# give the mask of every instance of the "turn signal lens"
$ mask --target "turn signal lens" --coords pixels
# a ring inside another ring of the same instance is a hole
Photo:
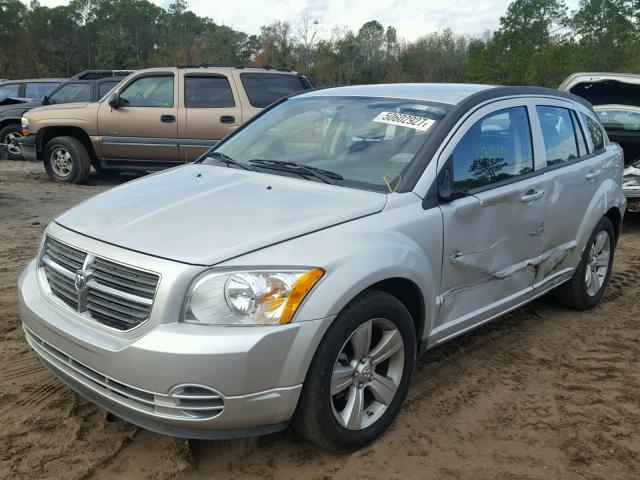
[[[280,323],[284,324],[289,322],[295,313],[297,309],[311,289],[324,274],[324,269],[316,268],[305,273],[295,282],[285,304],[282,314],[280,318]]]

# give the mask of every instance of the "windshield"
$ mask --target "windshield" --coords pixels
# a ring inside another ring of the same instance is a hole
[[[234,168],[244,168],[282,175],[295,176],[311,180],[386,192],[393,191],[438,121],[447,113],[444,107],[413,100],[361,97],[320,97],[291,98],[248,125],[240,132],[214,149],[201,162],[205,164],[224,165]]]

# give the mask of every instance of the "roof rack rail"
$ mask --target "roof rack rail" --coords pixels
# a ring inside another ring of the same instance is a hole
[[[210,64],[203,63],[199,64],[180,64],[175,67],[180,69],[189,68],[228,68],[243,69],[248,68],[257,69],[272,70],[284,72],[293,72],[293,70],[285,68],[280,68],[269,65],[261,66],[250,66],[230,64]]]

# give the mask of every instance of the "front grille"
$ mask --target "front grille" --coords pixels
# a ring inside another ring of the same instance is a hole
[[[85,313],[93,320],[109,327],[124,331],[138,326],[149,318],[159,279],[158,275],[127,266],[99,257],[94,256],[47,236],[43,249],[40,266],[44,272],[47,283],[53,296],[80,313]]]
[[[195,420],[202,420],[214,418],[222,413],[224,409],[224,402],[223,397],[213,390],[209,388],[197,385],[180,385],[167,394],[151,392],[127,385],[113,378],[107,376],[79,362],[40,338],[24,325],[26,337],[31,346],[47,364],[51,365],[54,369],[80,383],[87,388],[122,405],[154,416]]]

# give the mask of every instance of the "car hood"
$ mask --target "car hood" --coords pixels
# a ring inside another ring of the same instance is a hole
[[[74,103],[68,103],[54,104],[46,105],[31,109],[30,112],[49,111],[54,110],[64,110],[73,109],[84,108],[91,102],[78,102]]]
[[[128,183],[92,198],[64,213],[56,219],[57,223],[71,230],[114,245],[164,258],[197,265],[211,265],[286,240],[381,211],[386,204],[387,196],[383,194],[324,184],[313,181],[223,167],[193,164],[162,172]]]

